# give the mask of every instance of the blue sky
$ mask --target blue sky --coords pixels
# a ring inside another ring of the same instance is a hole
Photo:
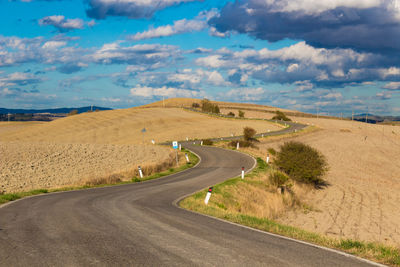
[[[126,108],[172,97],[206,97],[213,100],[256,103],[314,113],[319,109],[322,113],[333,115],[370,112],[370,113],[400,115],[400,0],[243,0],[237,1],[203,0],[2,0],[0,6],[0,107],[13,108],[46,108],[94,105],[116,108]]]

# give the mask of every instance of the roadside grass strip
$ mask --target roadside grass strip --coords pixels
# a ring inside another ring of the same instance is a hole
[[[57,192],[77,190],[93,188],[103,187],[128,184],[147,181],[159,178],[180,172],[193,167],[199,162],[199,158],[194,154],[187,150],[182,147],[182,152],[188,154],[190,161],[189,163],[186,163],[174,168],[170,168],[167,170],[160,172],[154,174],[149,176],[145,176],[142,178],[134,177],[130,180],[113,183],[106,183],[95,185],[73,186],[69,187],[65,187],[53,189],[37,189],[29,191],[23,192],[19,192],[3,194],[0,194],[0,205],[8,202],[17,200],[26,197],[37,195]]]
[[[257,158],[257,166],[249,173],[242,180],[240,176],[228,180],[213,187],[213,193],[209,201],[208,205],[204,205],[204,199],[208,191],[207,189],[195,193],[179,202],[179,206],[192,211],[208,215],[232,222],[264,231],[283,236],[307,242],[317,245],[338,250],[367,259],[377,262],[394,266],[400,266],[400,249],[374,242],[367,242],[348,239],[336,239],[324,235],[303,230],[299,228],[281,224],[269,218],[252,216],[230,210],[228,205],[239,207],[244,204],[237,201],[233,192],[236,191],[242,192],[249,186],[265,187],[265,190],[269,190],[267,185],[256,177],[268,174],[272,169],[269,165],[260,158]],[[252,199],[248,199],[245,201],[252,201]]]

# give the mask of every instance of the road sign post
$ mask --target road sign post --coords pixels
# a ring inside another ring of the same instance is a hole
[[[177,167],[179,165],[178,156],[178,151],[177,153],[178,146],[178,142],[177,141],[173,141],[172,144],[174,150],[175,148],[176,152],[176,159]]]

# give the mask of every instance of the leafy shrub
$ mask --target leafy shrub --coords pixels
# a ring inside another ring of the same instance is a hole
[[[243,130],[244,139],[247,141],[254,140],[254,137],[256,133],[256,130],[252,128],[248,127],[245,127]]]
[[[246,113],[241,110],[238,111],[238,116],[242,118],[244,117],[245,114]]]
[[[213,145],[213,141],[209,139],[205,139],[204,141],[203,139],[203,145],[211,145],[209,146]]]
[[[192,108],[199,108],[200,106],[200,104],[195,102],[193,103],[192,104]]]
[[[233,117],[235,117],[235,114],[232,112],[230,112],[226,115]]]
[[[284,186],[289,179],[287,175],[279,171],[275,171],[277,172],[273,172],[269,177],[269,180],[271,184],[275,186],[280,187]]]
[[[74,109],[76,110],[71,110],[67,115],[67,116],[71,116],[76,115],[78,114],[78,110]]]
[[[219,114],[220,112],[219,106],[216,104],[212,104],[208,99],[204,99],[200,102],[202,103],[201,107],[203,112],[209,112]]]
[[[285,172],[288,176],[297,181],[310,184],[314,184],[315,186],[319,186],[325,184],[324,180],[322,178],[327,170],[327,163],[324,156],[320,152],[308,145],[298,142],[291,141],[284,144],[280,148],[281,150],[277,154],[275,161],[274,161],[276,165],[281,171]]]
[[[278,110],[276,111],[276,115],[271,119],[276,120],[291,121],[291,119],[287,117],[284,113]]]
[[[269,154],[272,154],[270,155],[275,156],[277,152],[276,151],[276,150],[272,148],[268,148],[267,150]]]

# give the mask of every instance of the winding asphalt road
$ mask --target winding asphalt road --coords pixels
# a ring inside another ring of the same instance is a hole
[[[198,154],[202,159],[197,167],[166,177],[141,183],[110,187],[57,193],[28,198],[5,205],[0,208],[0,266],[158,266],[201,266],[205,265],[220,266],[367,266],[371,264],[355,258],[342,255],[323,249],[278,237],[187,211],[177,207],[174,203],[183,196],[240,174],[242,165],[248,170],[254,166],[254,159],[244,154],[212,147],[203,147],[186,144],[187,148]]]

